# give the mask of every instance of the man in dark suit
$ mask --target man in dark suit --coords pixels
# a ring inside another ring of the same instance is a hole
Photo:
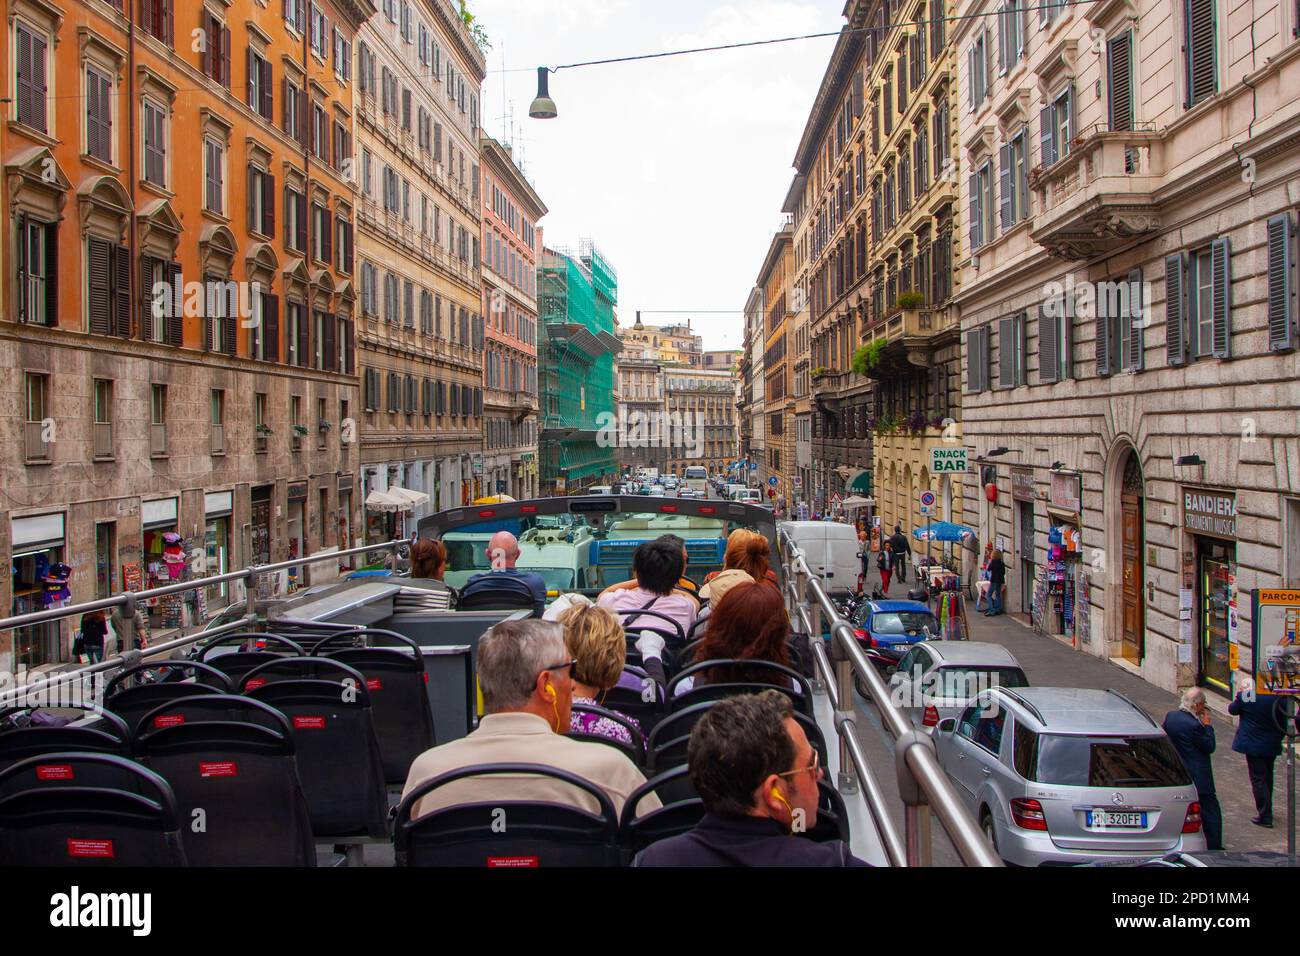
[[[1208,850],[1222,850],[1222,815],[1216,793],[1210,756],[1216,749],[1216,740],[1203,690],[1193,687],[1183,691],[1179,709],[1167,713],[1162,727],[1181,757],[1197,789]]]
[[[775,690],[734,697],[715,703],[693,728],[688,749],[689,775],[705,807],[705,815],[692,831],[654,843],[635,857],[635,866],[865,866],[842,841],[817,842],[799,835],[816,825],[820,768],[817,753],[792,714],[789,697]]]
[[[1231,748],[1246,757],[1249,778],[1258,814],[1251,822],[1260,827],[1273,828],[1272,804],[1275,762],[1282,749],[1284,718],[1280,707],[1281,699],[1275,696],[1246,700],[1240,691],[1229,706],[1229,714],[1241,717]]]

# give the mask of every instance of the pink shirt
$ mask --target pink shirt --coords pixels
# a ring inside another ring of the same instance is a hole
[[[649,604],[648,611],[667,616],[678,623],[682,630],[683,639],[688,635],[697,615],[697,604],[686,596],[676,592],[660,596],[639,587],[612,591],[599,598],[597,604],[616,612],[638,610]],[[656,616],[648,613],[638,618],[628,616],[632,623],[626,628],[635,634],[638,627],[668,631],[672,630],[671,624]]]

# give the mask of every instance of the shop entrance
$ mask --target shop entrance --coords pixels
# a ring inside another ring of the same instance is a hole
[[[1144,657],[1144,604],[1143,600],[1144,574],[1142,551],[1143,545],[1143,496],[1142,479],[1137,456],[1130,452],[1125,468],[1121,498],[1122,580],[1122,613],[1121,658],[1137,663]]]
[[[1034,550],[1034,506],[1032,501],[1017,501],[1017,506],[1020,577],[1019,588],[1021,613],[1029,614],[1032,608],[1035,573]]]
[[[1197,601],[1200,635],[1200,682],[1225,692],[1229,691],[1230,675],[1229,607],[1235,575],[1235,543],[1197,536],[1196,540],[1197,574]]]

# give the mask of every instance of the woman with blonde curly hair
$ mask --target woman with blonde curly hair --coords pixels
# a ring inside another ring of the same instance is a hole
[[[584,604],[571,607],[557,618],[564,629],[566,648],[575,660],[573,702],[600,706],[602,696],[620,682],[626,659],[626,638],[619,620],[612,612],[601,606]],[[629,745],[633,743],[632,736],[624,726],[596,714],[574,711],[571,716],[570,731],[604,736]],[[613,710],[617,715],[639,729],[639,724],[633,719]]]
[[[706,583],[729,570],[738,570],[750,575],[754,580],[760,582],[766,579],[776,584],[777,577],[770,567],[770,547],[767,538],[762,534],[743,528],[737,528],[728,535],[724,553],[724,565],[722,571],[712,572],[705,579]]]

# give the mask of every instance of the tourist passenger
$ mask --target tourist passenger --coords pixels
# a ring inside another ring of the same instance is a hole
[[[676,534],[666,533],[659,536],[657,540],[679,547],[682,553],[683,569],[675,588],[696,598],[699,593],[699,587],[695,581],[685,575],[685,568],[689,559],[685,540]],[[609,586],[606,590],[634,589],[638,586],[636,579],[634,578]]]
[[[603,695],[619,683],[626,662],[627,650],[626,637],[617,617],[606,608],[588,605],[571,605],[558,620],[564,629],[564,641],[569,654],[576,662],[573,673],[574,687],[573,703],[603,706]],[[633,743],[632,734],[621,724],[596,714],[573,711],[569,726],[571,731],[607,737],[628,745]],[[638,721],[614,710],[617,716],[626,720],[640,731]]]
[[[410,549],[411,579],[443,581],[448,559],[446,547],[442,541],[428,538],[418,538],[412,542]],[[456,593],[449,585],[442,588],[424,588],[404,585],[395,600],[395,610],[402,611],[429,610],[445,610],[455,605]]]
[[[655,615],[665,615],[681,628],[682,639],[690,632],[699,609],[696,599],[675,589],[684,568],[684,556],[681,548],[661,538],[640,544],[634,553],[632,567],[637,583],[635,588],[612,586],[599,595],[596,603],[615,612],[651,611],[655,614],[618,614],[625,631],[634,632],[639,628],[670,629],[670,625]]]
[[[536,620],[506,621],[493,626],[479,641],[477,669],[486,712],[477,729],[465,737],[437,746],[420,755],[412,764],[404,790],[405,795],[427,780],[461,767],[493,763],[532,763],[557,768],[584,778],[603,790],[620,813],[627,796],[646,779],[627,756],[604,744],[574,740],[565,735],[570,725],[574,660],[566,648],[563,627],[552,622]],[[523,774],[483,776],[458,780],[423,797],[413,811],[414,818],[451,805],[516,800],[564,803],[597,813],[595,798],[557,779]],[[660,801],[653,794],[639,804],[643,813],[659,808]]]
[[[487,547],[487,557],[491,564],[491,571],[472,576],[461,590],[460,597],[464,599],[484,591],[499,591],[500,576],[506,576],[521,582],[528,587],[535,601],[534,616],[541,617],[545,609],[547,589],[544,579],[536,572],[520,571],[515,568],[521,553],[517,538],[509,531],[499,531],[492,536]]]
[[[823,773],[817,753],[793,715],[789,699],[775,690],[734,697],[715,703],[693,728],[688,747],[689,775],[707,813],[690,832],[653,843],[636,856],[634,866],[865,866],[842,841],[816,842],[806,838],[790,839],[791,835],[809,831],[817,822],[819,794],[818,782]]]
[[[708,583],[726,570],[737,569],[747,573],[757,581],[766,579],[776,584],[778,580],[776,574],[770,567],[770,548],[767,538],[761,534],[744,528],[736,528],[728,536],[724,552],[723,569],[706,575],[704,583]]]

